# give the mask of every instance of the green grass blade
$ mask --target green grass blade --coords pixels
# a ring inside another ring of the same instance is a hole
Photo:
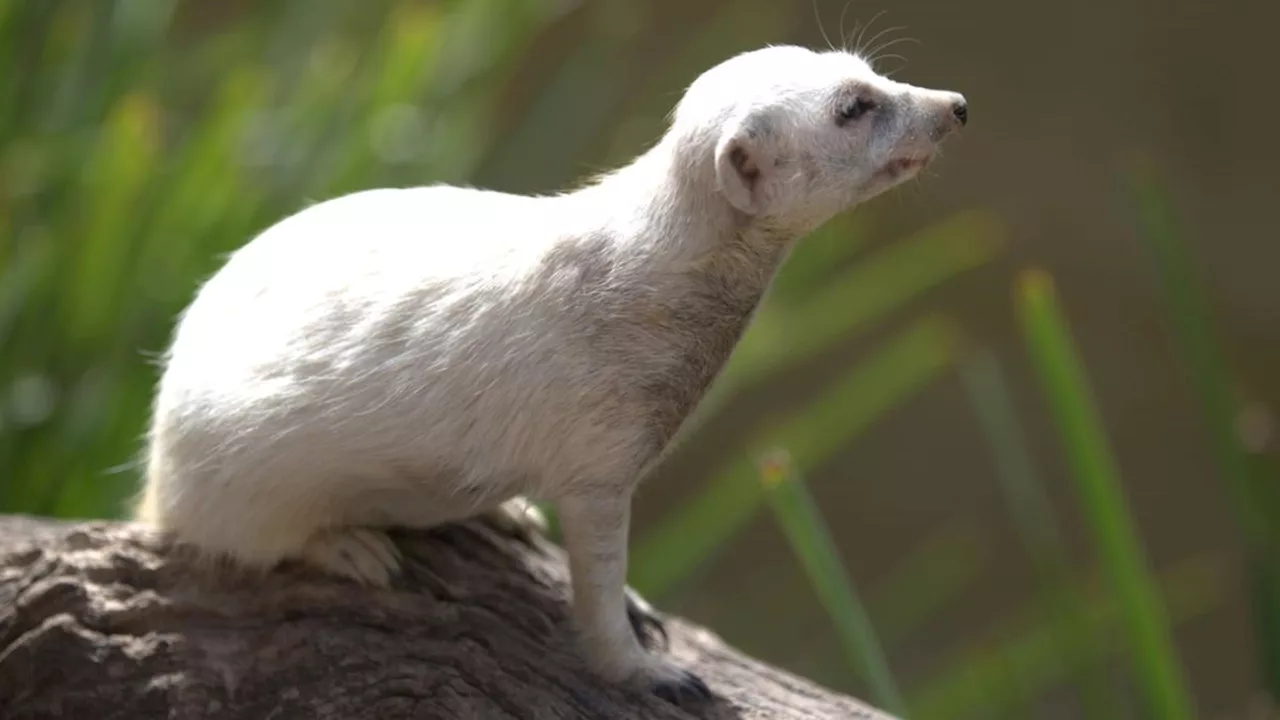
[[[1083,643],[1101,645],[1102,639],[1093,634],[1083,615],[1082,599],[1070,576],[1069,562],[1062,535],[1045,489],[1043,479],[1032,458],[998,359],[985,350],[970,357],[960,364],[961,379],[979,422],[979,426],[996,462],[997,475],[1017,530],[1035,568],[1042,603],[1051,620],[1054,642],[1063,649]],[[1120,705],[1114,688],[1098,668],[1074,668],[1073,675],[1088,717],[1100,719],[1119,717]]]
[[[1259,534],[1263,521],[1255,513],[1248,499],[1248,460],[1235,431],[1234,419],[1236,403],[1231,391],[1229,376],[1191,260],[1178,232],[1169,202],[1153,179],[1144,176],[1134,180],[1133,189],[1140,221],[1141,236],[1155,262],[1161,286],[1179,345],[1190,367],[1192,379],[1210,432],[1216,460],[1228,484],[1245,529],[1252,536]]]
[[[1100,416],[1059,306],[1051,277],[1041,270],[1025,271],[1017,280],[1016,305],[1023,333],[1067,455],[1105,574],[1122,607],[1123,629],[1130,644],[1141,690],[1153,716],[1162,720],[1188,720],[1195,716],[1163,607],[1141,551],[1140,542],[1130,518],[1117,467],[1105,437]]]
[[[778,444],[786,445],[803,468],[814,466],[893,409],[942,372],[953,361],[959,341],[957,329],[945,321],[928,318],[900,330],[844,378],[831,385],[822,398],[781,420],[759,428],[760,447]],[[725,544],[755,515],[763,500],[749,453],[741,455],[639,541],[633,554],[630,577],[632,584],[647,595],[659,596],[684,579]]]
[[[1058,644],[1049,611],[1038,603],[1026,612],[1016,613],[985,634],[988,639],[962,648],[908,693],[908,706],[916,720],[958,720],[1006,716],[1021,698],[1041,696],[1064,679],[1068,668],[1091,667],[1100,669],[1121,646],[1117,643],[1101,644],[1085,641],[1064,647]],[[1173,623],[1182,624],[1215,612],[1231,601],[1232,579],[1226,562],[1209,556],[1197,556],[1180,562],[1160,576],[1160,585]],[[1074,581],[1082,588],[1083,612],[1091,636],[1108,636],[1119,630],[1124,618],[1113,596],[1089,577]],[[1086,710],[1080,716],[1092,718]]]
[[[920,540],[917,547],[909,548],[892,569],[875,587],[867,590],[867,605],[884,646],[891,648],[906,640],[942,611],[959,601],[962,594],[977,583],[990,558],[988,540],[971,522],[937,529]]]
[[[869,617],[842,563],[826,523],[785,451],[772,451],[760,459],[760,480],[776,518],[815,591],[832,620],[850,663],[868,684],[872,700],[882,708],[901,717],[905,717],[905,704]]]
[[[1178,349],[1188,367],[1190,378],[1210,440],[1212,453],[1243,534],[1249,557],[1256,596],[1254,603],[1261,631],[1262,661],[1266,683],[1273,698],[1280,698],[1280,602],[1280,523],[1280,509],[1264,495],[1269,484],[1254,477],[1250,456],[1235,427],[1240,403],[1232,390],[1232,380],[1225,354],[1212,323],[1208,303],[1194,269],[1192,257],[1178,225],[1170,199],[1152,174],[1142,173],[1132,179],[1131,190],[1139,223],[1139,234],[1154,264]]]

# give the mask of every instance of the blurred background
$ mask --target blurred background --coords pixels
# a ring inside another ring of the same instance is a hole
[[[632,157],[660,135],[668,111],[697,73],[732,54],[773,42],[858,47],[899,80],[966,93],[972,122],[923,177],[829,223],[797,249],[724,375],[683,433],[680,448],[637,498],[631,582],[663,608],[706,624],[748,653],[913,718],[1273,718],[1280,685],[1280,495],[1274,409],[1280,398],[1280,290],[1274,166],[1280,155],[1271,29],[1280,18],[1275,2],[1168,0],[1066,3],[920,0],[457,0],[222,0],[0,0],[0,511],[75,517],[118,517],[139,479],[136,465],[156,366],[177,313],[228,252],[303,204],[367,186],[465,182],[515,192],[551,192]]]

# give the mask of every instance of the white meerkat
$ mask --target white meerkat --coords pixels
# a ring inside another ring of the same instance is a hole
[[[610,681],[641,683],[673,702],[709,694],[700,679],[642,646],[628,621],[627,542],[632,493],[728,358],[793,241],[837,214],[915,175],[968,116],[962,95],[890,81],[852,53],[774,45],[730,58],[697,77],[679,101],[665,135],[632,163],[571,192],[535,197],[447,186],[361,191],[312,205],[270,227],[241,248],[204,284],[178,321],[155,398],[138,519],[205,553],[262,569],[295,558],[363,582],[385,586],[398,569],[399,555],[385,528],[420,528],[479,515],[516,519],[522,497],[556,502],[570,563],[576,628],[588,666]]]

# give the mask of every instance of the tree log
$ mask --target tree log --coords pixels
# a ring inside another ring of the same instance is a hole
[[[702,628],[676,617],[667,618],[668,652],[706,681],[716,696],[708,705],[685,712],[644,691],[610,685],[589,675],[576,654],[569,623],[567,571],[561,549],[541,539],[520,540],[478,521],[395,535],[406,556],[406,572],[389,591],[364,588],[293,565],[260,575],[193,561],[191,554],[127,523],[61,521],[9,515],[0,519],[0,719],[319,720],[629,718],[788,719],[856,718],[894,720],[864,704],[742,655]]]

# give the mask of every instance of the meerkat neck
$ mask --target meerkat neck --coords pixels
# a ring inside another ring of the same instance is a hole
[[[652,345],[645,348],[641,384],[651,403],[653,428],[660,442],[669,440],[721,370],[743,334],[788,249],[791,238],[762,228],[734,210],[717,189],[710,151],[704,152],[705,162],[687,148],[665,139],[635,162],[582,193],[583,207],[607,214],[600,220],[615,246],[609,289],[601,294],[609,299],[611,323],[643,325]],[[637,362],[635,353],[627,354],[628,366]]]
[[[607,223],[648,271],[659,276],[685,278],[755,301],[762,295],[795,239],[793,234],[758,222],[734,209],[718,189],[712,153],[707,139],[670,134],[628,166],[604,178],[595,189],[610,197],[599,205],[611,209]],[[600,198],[587,198],[590,203]]]

